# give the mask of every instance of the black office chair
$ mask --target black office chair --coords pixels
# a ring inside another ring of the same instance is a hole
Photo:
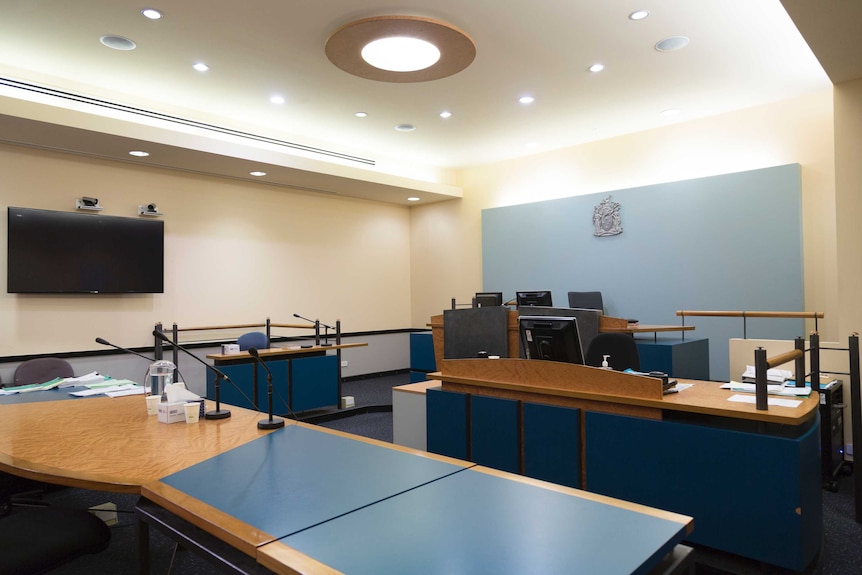
[[[568,294],[569,308],[593,309],[603,311],[603,302],[602,293],[598,291],[577,292],[571,291]]]
[[[585,362],[588,366],[601,367],[604,355],[608,355],[608,363],[614,370],[621,371],[628,369],[640,371],[640,361],[636,342],[630,334],[622,333],[600,333],[592,339],[587,352]]]
[[[13,380],[15,386],[22,385],[43,383],[59,377],[74,377],[74,371],[70,363],[60,358],[49,358],[38,358],[26,361],[20,364],[16,369],[14,373]]]
[[[9,493],[33,482],[4,474],[0,478],[0,573],[12,575],[37,575],[49,572],[86,554],[98,553],[108,548],[111,540],[111,529],[100,519],[88,511],[44,505],[39,501],[24,500],[25,494],[10,497]]]

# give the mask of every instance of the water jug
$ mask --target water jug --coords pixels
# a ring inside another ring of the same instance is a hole
[[[173,375],[176,367],[173,362],[166,360],[159,360],[150,365],[147,376],[147,383],[145,387],[145,395],[157,395],[164,394],[167,385],[173,383]]]

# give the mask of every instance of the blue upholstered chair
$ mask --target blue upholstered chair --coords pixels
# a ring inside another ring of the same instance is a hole
[[[249,332],[240,336],[237,341],[240,351],[247,351],[249,348],[253,347],[260,350],[269,348],[266,334],[261,332]]]

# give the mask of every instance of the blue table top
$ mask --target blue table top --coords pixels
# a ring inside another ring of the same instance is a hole
[[[41,391],[33,391],[8,395],[0,395],[0,404],[15,404],[36,402],[49,401],[72,399],[83,399],[83,398],[71,395],[71,392],[82,391],[88,389],[84,386],[75,386],[61,389],[57,388]]]
[[[560,573],[613,574],[648,573],[686,534],[682,523],[560,492],[468,469],[285,538],[281,542],[338,570],[353,575],[371,574],[534,573],[549,575]]]
[[[288,425],[279,430],[162,479],[162,482],[275,537],[285,536],[462,470],[463,466],[419,456],[297,425]]]

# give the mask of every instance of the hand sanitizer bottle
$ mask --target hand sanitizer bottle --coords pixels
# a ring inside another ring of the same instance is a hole
[[[602,369],[611,370],[612,370],[607,361],[610,356],[611,355],[603,355],[603,359],[601,367]]]

